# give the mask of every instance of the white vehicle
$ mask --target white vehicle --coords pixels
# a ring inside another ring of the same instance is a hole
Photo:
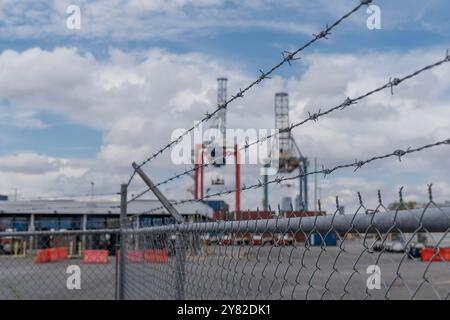
[[[262,242],[262,235],[260,234],[254,234],[252,235],[251,244],[254,245],[260,245],[264,244]]]
[[[393,244],[392,241],[385,241],[384,243],[384,247],[383,245],[382,250],[384,250],[388,252],[392,252],[392,248]]]
[[[376,241],[372,248],[373,248],[374,251],[383,251],[397,253],[402,253],[406,251],[407,250],[405,241],[401,239],[395,239],[397,240],[389,241],[384,241],[384,243],[380,240]]]
[[[397,240],[389,241],[387,241],[384,243],[384,250],[388,252],[399,253],[405,252],[406,250],[406,245],[405,241],[398,239]],[[383,250],[383,248],[382,247],[380,251]]]
[[[274,242],[273,235],[272,235],[269,233],[266,233],[262,234],[253,234],[251,240],[251,244],[254,245],[264,245],[268,243],[272,243]]]
[[[391,249],[390,251],[397,253],[402,253],[406,251],[406,246],[405,241],[401,240],[394,240],[391,245]]]

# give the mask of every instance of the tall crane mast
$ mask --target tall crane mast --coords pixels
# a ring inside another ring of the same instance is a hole
[[[289,98],[287,93],[282,92],[275,95],[275,128],[281,132],[279,135],[279,144],[280,162],[280,166],[279,170],[285,172],[291,172],[298,167],[299,158],[295,156],[293,148],[293,140],[290,131],[284,131],[290,127],[289,114]]]
[[[222,135],[222,137],[225,137],[226,131],[226,108],[224,108],[219,110],[216,114],[212,121],[211,127],[220,131]],[[217,104],[219,105],[223,105],[226,103],[227,99],[227,85],[228,79],[222,77],[217,79],[218,84],[217,99]]]
[[[279,140],[279,173],[291,173],[297,169],[299,170],[299,192],[300,200],[303,205],[303,210],[308,210],[308,191],[307,172],[309,164],[307,158],[303,156],[300,150],[289,129],[290,125],[289,116],[289,98],[288,94],[284,92],[280,92],[275,94],[275,128],[279,130],[280,132],[278,136]],[[265,210],[268,210],[269,203],[268,199],[269,195],[268,186],[266,182],[265,185],[263,199],[263,206]],[[267,175],[264,179],[267,180]]]

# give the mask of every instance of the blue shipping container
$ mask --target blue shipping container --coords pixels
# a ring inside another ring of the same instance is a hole
[[[310,236],[310,242],[312,246],[320,246],[324,245],[329,246],[336,246],[337,244],[337,236],[335,233],[331,233],[327,235],[322,235],[315,233]]]

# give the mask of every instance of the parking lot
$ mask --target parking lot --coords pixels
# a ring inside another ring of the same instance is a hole
[[[110,259],[110,263],[105,265],[84,265],[81,259],[74,259],[52,263],[44,264],[35,264],[34,257],[22,257],[0,256],[0,299],[21,300],[40,299],[45,299],[56,300],[61,299],[68,300],[81,299],[110,300],[115,298],[115,266],[114,259]],[[81,267],[81,290],[68,290],[66,284],[69,276],[66,272],[69,265],[77,265]]]
[[[450,287],[450,268],[448,262],[438,262],[428,263],[408,259],[403,253],[371,252],[364,250],[359,241],[349,242],[342,249],[338,247],[311,247],[306,249],[303,245],[278,247],[272,246],[211,246],[200,254],[187,256],[186,266],[185,295],[187,299],[384,299],[409,299],[413,297],[417,299],[449,299]],[[0,256],[0,299],[115,299],[116,267],[114,258],[110,258],[109,265],[84,265],[80,259],[75,259],[54,263],[36,265],[32,257],[20,257]],[[138,262],[126,264],[126,299],[170,299],[174,297],[174,257],[170,257],[167,263],[154,263]],[[66,272],[68,265],[79,265],[81,269],[81,290],[68,290],[66,286],[68,276]],[[379,266],[381,273],[381,290],[368,290],[366,284],[368,277],[367,268],[372,265]]]
[[[264,246],[260,247],[244,246],[212,246],[208,256],[190,256],[186,265],[186,298],[191,299],[384,299],[409,299],[413,297],[417,299],[448,299],[450,291],[450,270],[448,262],[437,262],[429,263],[408,259],[404,254],[394,253],[364,251],[360,243],[347,243],[344,251],[337,247],[327,247],[325,251],[318,247],[312,247],[307,250],[303,247],[286,246],[282,247]],[[146,267],[141,265],[129,265],[127,271],[136,280],[140,280],[139,289],[134,290],[133,298],[159,295],[150,285],[152,281],[161,289],[170,290],[173,285],[173,279],[165,276],[169,269],[165,268]],[[366,284],[370,274],[367,274],[367,268],[372,265],[379,266],[381,273],[381,288],[377,290],[368,290]]]

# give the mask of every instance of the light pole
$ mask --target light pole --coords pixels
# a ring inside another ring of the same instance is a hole
[[[91,188],[91,202],[93,202],[94,198],[94,190],[95,184],[94,182],[90,182]]]

